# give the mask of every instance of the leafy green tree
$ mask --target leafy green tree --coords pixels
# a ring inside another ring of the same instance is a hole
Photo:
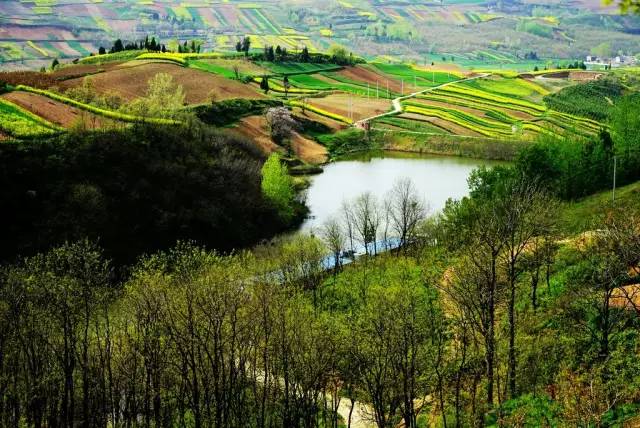
[[[260,87],[264,92],[266,95],[270,89],[269,86],[269,84],[268,77],[265,75],[263,75],[260,82]]]
[[[171,118],[175,118],[184,107],[185,95],[182,86],[174,83],[172,76],[166,73],[158,73],[148,81],[148,87],[144,97],[138,98],[125,108],[142,117]]]
[[[251,44],[251,40],[249,36],[245,36],[242,40],[241,45],[241,49],[244,53],[246,58],[247,55],[248,56]]]
[[[265,198],[275,206],[281,216],[285,221],[289,221],[293,217],[295,193],[292,179],[288,173],[287,168],[282,162],[279,154],[273,152],[262,167],[262,190]]]
[[[618,183],[624,183],[636,180],[640,177],[640,96],[637,94],[632,94],[621,98],[615,107],[611,116],[611,128],[618,165]]]

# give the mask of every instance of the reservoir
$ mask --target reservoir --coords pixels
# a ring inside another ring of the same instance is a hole
[[[494,166],[505,162],[447,156],[440,156],[393,152],[375,152],[355,155],[326,165],[323,173],[311,177],[310,187],[307,189],[306,202],[310,210],[309,218],[302,225],[302,231],[315,231],[331,216],[340,216],[343,202],[352,200],[365,192],[370,192],[380,203],[388,194],[397,179],[410,178],[420,197],[425,201],[431,215],[441,210],[449,198],[459,199],[467,195],[469,191],[467,179],[472,171],[479,166]]]

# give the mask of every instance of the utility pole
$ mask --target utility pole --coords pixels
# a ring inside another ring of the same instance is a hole
[[[435,85],[435,73],[436,72],[432,71],[432,81]]]
[[[389,86],[389,82],[387,79],[386,84],[387,98],[390,98]]]
[[[612,199],[612,203],[615,203],[615,199],[616,179],[617,159],[617,158],[614,154],[613,161],[614,159],[613,172],[613,180]]]
[[[401,96],[405,95],[404,94],[404,80],[402,77],[401,82]]]

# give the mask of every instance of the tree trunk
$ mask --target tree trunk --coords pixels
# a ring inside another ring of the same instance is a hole
[[[354,398],[350,398],[350,408],[348,416],[347,427],[347,428],[351,428],[352,415],[355,405],[355,400]]]
[[[510,283],[510,292],[508,309],[509,327],[509,349],[508,376],[509,394],[511,398],[515,398],[517,393],[516,386],[516,363],[515,340],[516,333],[515,316],[516,279],[515,264],[512,262],[509,269]]]

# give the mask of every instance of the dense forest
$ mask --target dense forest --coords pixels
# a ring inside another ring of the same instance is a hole
[[[442,212],[431,215],[409,179],[399,180],[382,201],[367,193],[345,203],[340,213],[313,236],[294,234],[270,239],[296,225],[306,214],[279,154],[267,158],[247,141],[190,119],[186,126],[140,123],[94,131],[78,129],[65,134],[0,144],[0,215],[5,226],[0,251],[0,426],[12,427],[356,427],[356,421],[369,420],[378,427],[557,426],[619,426],[640,415],[640,209],[637,182],[640,178],[640,104],[634,95],[621,97],[609,114],[609,123],[596,137],[546,136],[525,146],[511,165],[476,169],[469,178],[470,196],[448,202]],[[604,192],[614,185],[632,184],[620,196]],[[361,246],[366,253],[356,260],[343,258]],[[216,112],[197,110],[204,119]]]
[[[99,243],[108,256],[119,263],[133,263],[139,255],[170,247],[179,239],[198,239],[212,248],[226,251],[250,245],[287,227],[276,210],[263,196],[261,188],[261,168],[264,156],[250,141],[192,123],[188,126],[178,127],[139,124],[133,127],[103,131],[81,131],[58,136],[0,145],[0,205],[4,207],[0,215],[6,226],[0,250],[0,257],[9,261],[18,254],[27,255],[70,241],[87,238]]]

